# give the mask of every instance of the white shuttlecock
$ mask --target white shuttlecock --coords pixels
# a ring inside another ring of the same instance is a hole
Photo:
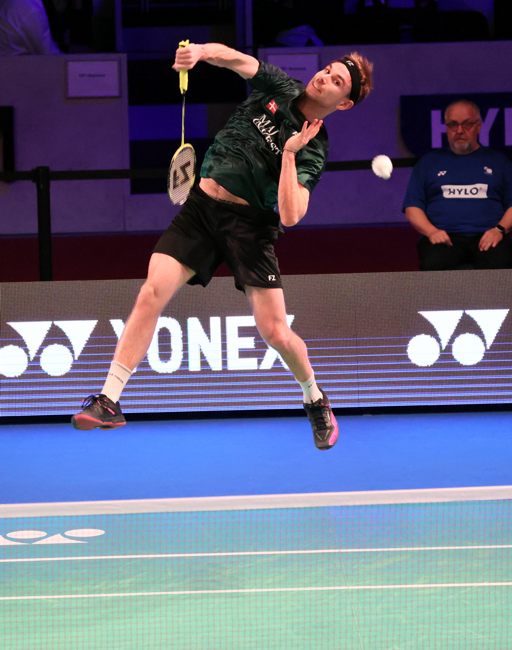
[[[371,165],[372,169],[376,176],[386,180],[390,178],[393,170],[393,165],[391,159],[386,155],[378,155],[373,158]]]

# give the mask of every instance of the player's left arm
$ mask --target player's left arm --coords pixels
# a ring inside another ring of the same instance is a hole
[[[283,149],[282,162],[278,188],[278,206],[280,218],[284,226],[288,227],[296,225],[306,214],[309,203],[309,190],[299,183],[297,174],[296,155],[309,141],[317,135],[322,125],[322,120],[315,119],[312,123],[305,122],[300,132],[292,136],[286,141]]]
[[[173,67],[176,71],[192,69],[198,62],[203,61],[215,66],[229,69],[235,72],[245,79],[250,79],[256,75],[259,67],[259,61],[255,57],[236,50],[220,43],[214,43],[198,44],[192,43],[187,46],[178,48],[175,55],[175,61]]]

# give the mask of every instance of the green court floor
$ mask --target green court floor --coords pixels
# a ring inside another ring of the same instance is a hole
[[[294,507],[276,507],[272,495],[260,498],[258,507],[180,511],[122,512],[122,503],[104,505],[104,513],[0,517],[0,647],[10,650],[166,650],[288,650],[506,650],[512,647],[512,501],[505,498],[465,501],[340,505],[300,505],[300,494]]]

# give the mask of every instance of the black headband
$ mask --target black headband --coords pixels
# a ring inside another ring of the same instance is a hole
[[[358,68],[354,61],[348,57],[344,57],[338,60],[346,66],[349,72],[351,79],[351,91],[349,97],[356,105],[360,99],[361,83],[361,76]]]

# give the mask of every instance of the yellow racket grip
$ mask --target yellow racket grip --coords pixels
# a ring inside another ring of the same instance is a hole
[[[185,94],[188,88],[188,70],[183,70],[179,72],[179,85],[181,94]],[[179,41],[179,47],[185,47],[189,45],[189,39]]]

